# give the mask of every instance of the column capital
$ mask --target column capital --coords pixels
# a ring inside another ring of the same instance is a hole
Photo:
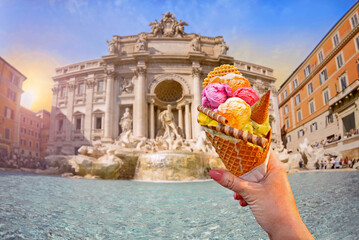
[[[202,67],[197,66],[193,66],[195,67],[192,67],[192,76],[195,77],[200,77],[202,73]]]
[[[134,72],[135,76],[137,76],[137,77],[141,75],[142,75],[142,76],[146,74],[146,70],[147,70],[146,66],[137,66],[135,71]]]
[[[52,89],[53,94],[57,94],[59,91],[59,87],[55,87],[55,85]]]
[[[67,86],[69,90],[69,91],[73,91],[75,88],[75,83],[68,83]]]
[[[92,78],[90,81],[89,79],[86,83],[88,88],[93,88],[95,84],[95,82]]]

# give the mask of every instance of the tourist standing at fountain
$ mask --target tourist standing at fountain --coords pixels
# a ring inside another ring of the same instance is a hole
[[[314,239],[302,220],[297,209],[292,191],[288,179],[285,168],[278,159],[274,152],[270,150],[270,155],[268,163],[267,172],[263,179],[257,183],[243,180],[235,176],[226,170],[218,169],[212,169],[209,173],[213,179],[223,186],[235,192],[234,196],[239,202],[242,207],[249,205],[255,218],[258,223],[267,233],[270,239]]]

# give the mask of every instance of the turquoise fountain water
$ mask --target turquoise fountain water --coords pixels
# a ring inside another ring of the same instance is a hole
[[[154,183],[130,181],[95,180],[65,178],[18,173],[0,172],[0,239],[268,239],[264,231],[258,226],[248,207],[242,209],[234,199],[232,193],[212,181],[184,183]],[[299,210],[305,222],[310,230],[317,239],[356,239],[359,235],[359,187],[359,172],[331,172],[329,173],[298,173],[289,177]]]

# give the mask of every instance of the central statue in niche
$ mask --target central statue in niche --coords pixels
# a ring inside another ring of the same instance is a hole
[[[159,114],[159,119],[162,123],[162,127],[160,131],[158,132],[157,137],[162,137],[171,141],[172,141],[184,138],[182,131],[183,130],[179,128],[174,121],[174,114],[173,116],[171,105],[167,105],[167,109],[163,111]]]

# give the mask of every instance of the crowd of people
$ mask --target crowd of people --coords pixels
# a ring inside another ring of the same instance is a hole
[[[316,142],[315,142],[312,144],[311,145],[312,148],[323,146],[325,146],[331,143],[338,141],[342,139],[342,137],[339,133],[339,135],[336,134],[332,137],[330,137],[326,139],[321,140],[320,143]],[[354,128],[344,134],[343,139],[346,139],[352,137],[356,135],[359,135],[359,127],[358,129],[354,129]]]
[[[354,164],[357,162],[359,162],[359,159],[349,159],[348,157],[342,158],[341,159],[333,157],[329,157],[328,159],[322,160],[321,161],[317,160],[315,163],[315,167],[317,170],[322,169],[330,169],[349,168],[353,168]],[[303,168],[304,164],[302,160],[300,160],[298,164],[299,164],[299,168]]]
[[[44,159],[32,157],[25,157],[20,155],[14,154],[13,153],[12,157],[9,156],[4,154],[0,154],[0,168],[8,168],[17,169],[21,168],[42,169],[46,169],[47,167],[46,161]]]

